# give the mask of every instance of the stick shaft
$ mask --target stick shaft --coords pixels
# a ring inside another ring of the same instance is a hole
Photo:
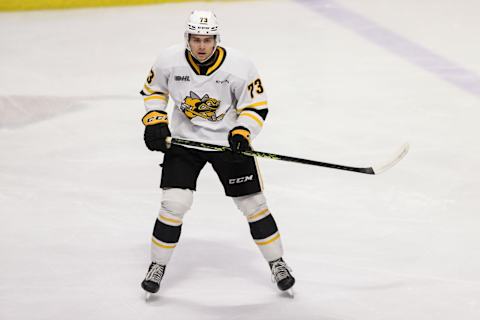
[[[243,155],[250,156],[266,158],[275,160],[279,160],[298,163],[330,168],[340,170],[355,172],[366,174],[374,175],[375,173],[372,167],[355,167],[323,162],[300,158],[288,156],[265,152],[251,150],[253,151],[248,151],[242,152]],[[208,143],[201,142],[178,138],[170,137],[167,139],[167,143],[186,146],[200,147],[203,148],[220,151],[231,151],[230,147]]]

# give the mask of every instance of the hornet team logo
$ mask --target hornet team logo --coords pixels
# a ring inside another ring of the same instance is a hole
[[[196,94],[192,90],[189,96],[186,97],[180,107],[180,108],[189,119],[192,119],[198,116],[199,117],[206,119],[210,121],[219,121],[223,119],[225,115],[225,112],[219,116],[216,115],[216,112],[220,105],[220,101],[216,99],[209,97],[207,93],[201,98]]]

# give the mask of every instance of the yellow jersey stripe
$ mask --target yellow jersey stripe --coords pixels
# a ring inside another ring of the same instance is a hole
[[[267,105],[267,101],[259,101],[261,102],[257,102],[246,106],[237,111],[239,113],[243,111],[243,110],[247,108],[251,108],[260,106]]]
[[[280,234],[278,232],[274,237],[266,241],[255,241],[257,245],[264,246],[262,245],[267,245],[279,239],[280,238]]]
[[[245,116],[249,117],[255,121],[260,127],[263,127],[263,121],[259,118],[254,115],[250,113],[246,113],[244,112],[240,114],[239,117],[241,116]]]
[[[155,95],[153,96],[145,97],[144,100],[146,102],[152,100],[161,100],[166,101],[166,97],[164,96],[159,95]]]
[[[268,210],[269,209],[264,209],[252,215],[248,216],[247,220],[250,221],[256,220],[259,217],[265,214]]]
[[[144,86],[144,90],[148,93],[151,94],[155,93],[155,91],[151,89],[145,84]]]
[[[161,248],[168,249],[172,249],[176,247],[176,244],[170,245],[166,245],[161,243],[154,238],[152,238],[152,243],[157,246]]]
[[[169,95],[163,92],[155,91],[152,89],[146,84],[144,84],[143,91],[145,91],[141,94],[146,95],[158,95],[167,96]]]

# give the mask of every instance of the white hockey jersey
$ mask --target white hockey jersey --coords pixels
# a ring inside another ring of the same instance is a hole
[[[141,92],[144,98],[145,107],[147,111],[158,110],[166,111],[169,98],[173,100],[174,108],[169,120],[172,136],[187,139],[224,145],[228,145],[227,137],[230,130],[237,126],[244,126],[250,130],[252,140],[261,130],[268,112],[267,103],[267,97],[256,69],[252,62],[239,52],[230,48],[218,47],[212,58],[214,63],[207,67],[197,63],[188,50],[182,45],[177,45],[169,48],[159,55],[153,66]]]

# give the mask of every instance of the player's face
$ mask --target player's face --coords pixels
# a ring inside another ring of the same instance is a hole
[[[195,58],[201,62],[202,62],[209,58],[215,49],[216,41],[214,36],[198,35],[191,35],[189,41],[189,45],[192,53]]]

